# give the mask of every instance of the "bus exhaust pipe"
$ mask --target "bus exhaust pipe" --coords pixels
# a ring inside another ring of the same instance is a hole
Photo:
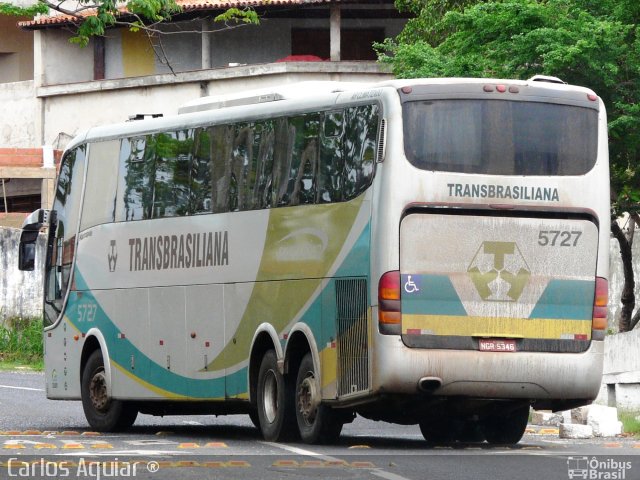
[[[418,389],[423,392],[431,394],[439,388],[441,387],[442,383],[442,379],[437,377],[424,377],[419,380],[418,385]]]

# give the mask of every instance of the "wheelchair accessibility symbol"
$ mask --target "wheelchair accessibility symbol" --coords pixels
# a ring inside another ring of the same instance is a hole
[[[405,292],[410,294],[419,292],[420,290],[418,286],[412,279],[412,275],[407,275],[407,279],[404,285],[404,288]]]

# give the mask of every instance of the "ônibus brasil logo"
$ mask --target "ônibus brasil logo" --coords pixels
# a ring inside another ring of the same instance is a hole
[[[589,458],[588,456],[575,457],[571,456],[567,458],[568,476],[570,480],[577,478],[585,480],[627,480],[627,471],[632,469],[632,462],[620,460],[612,458],[601,460],[596,457]]]
[[[530,270],[520,250],[515,242],[484,241],[480,246],[470,264],[467,271],[481,298],[486,301],[499,301],[514,302],[519,299],[531,275]]]

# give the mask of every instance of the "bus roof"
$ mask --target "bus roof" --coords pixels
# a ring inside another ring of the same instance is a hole
[[[245,90],[228,94],[201,97],[183,105],[178,109],[178,114],[191,113],[237,106],[254,104],[285,100],[301,99],[309,96],[309,92],[328,94],[370,87],[372,84],[352,82],[320,81],[304,81],[272,87],[267,87],[259,89]]]
[[[510,87],[518,87],[531,93],[538,92],[544,97],[555,97],[562,100],[581,99],[595,95],[590,89],[561,83],[560,79],[546,80],[553,77],[534,78],[527,80],[517,80],[478,78],[431,78],[391,80],[371,82],[349,82],[321,81],[301,82],[240,92],[224,95],[202,97],[181,106],[177,115],[126,122],[94,127],[74,138],[66,148],[71,148],[87,141],[99,141],[126,135],[142,135],[172,128],[187,128],[210,121],[213,113],[216,121],[237,121],[246,115],[246,109],[237,107],[252,105],[251,113],[258,116],[265,115],[274,110],[280,112],[303,110],[318,105],[329,105],[335,103],[346,92],[363,92],[361,99],[368,98],[366,92],[387,88],[397,90],[411,86],[416,92],[428,92],[436,96],[443,93],[466,93],[476,90],[478,85],[489,86],[506,85]],[[356,94],[348,98],[357,98]]]

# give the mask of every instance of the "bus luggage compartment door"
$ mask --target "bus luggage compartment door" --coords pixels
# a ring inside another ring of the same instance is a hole
[[[402,338],[407,347],[512,352],[522,351],[579,352],[587,350],[591,339],[592,320],[598,240],[598,227],[587,218],[562,219],[541,217],[497,216],[482,214],[447,214],[413,213],[403,219],[400,231],[400,247]]]

